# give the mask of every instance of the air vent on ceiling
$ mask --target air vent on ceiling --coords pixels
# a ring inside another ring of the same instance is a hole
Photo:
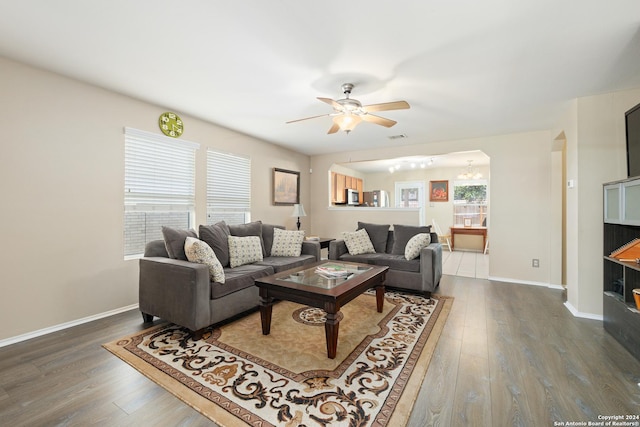
[[[405,134],[397,134],[399,135],[394,135],[387,137],[391,140],[402,139],[407,138],[409,137]]]

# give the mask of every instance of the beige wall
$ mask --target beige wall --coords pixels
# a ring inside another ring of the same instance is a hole
[[[5,326],[0,333],[0,340],[40,330],[135,304],[138,300],[138,261],[123,261],[123,214],[124,126],[156,132],[158,115],[172,108],[153,105],[82,83],[0,58],[0,115],[3,125],[1,144],[0,191],[3,201],[0,213],[0,233],[4,242],[0,256],[2,297],[0,301],[0,320]],[[291,207],[273,206],[271,202],[271,170],[275,167],[301,171],[302,202],[308,207],[309,157],[305,156],[182,114],[185,124],[184,139],[202,144],[197,153],[197,223],[204,222],[206,205],[205,170],[207,146],[252,156],[252,218],[295,228],[295,218],[290,217]],[[303,227],[307,226],[310,217],[302,218]]]
[[[541,284],[552,284],[551,272],[557,270],[550,267],[560,263],[561,259],[551,257],[549,223],[553,220],[551,204],[560,202],[551,197],[552,173],[551,155],[554,135],[547,131],[534,132],[446,142],[400,146],[395,145],[386,149],[379,149],[315,156],[311,160],[313,171],[311,178],[311,192],[314,196],[311,201],[313,214],[311,226],[315,233],[325,236],[339,236],[344,229],[344,222],[339,221],[337,212],[327,208],[327,197],[326,171],[334,164],[417,155],[436,155],[469,150],[481,150],[490,157],[490,226],[491,252],[490,273],[491,277]],[[444,227],[452,223],[450,212],[436,205],[427,209],[427,224],[434,216]],[[532,258],[540,259],[540,268],[531,267]],[[354,229],[358,218],[352,218],[350,229]],[[454,175],[451,171],[448,179],[453,179]],[[438,179],[443,179],[437,172]]]
[[[624,112],[640,102],[640,89],[636,89],[577,99],[572,105],[569,113],[561,124],[567,138],[567,178],[575,180],[576,188],[567,190],[567,284],[568,302],[573,310],[579,313],[602,314],[602,279],[603,275],[602,248],[603,228],[602,183],[626,177],[626,148]]]

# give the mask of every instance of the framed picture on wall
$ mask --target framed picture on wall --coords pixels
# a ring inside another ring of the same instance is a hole
[[[293,171],[277,168],[273,168],[273,205],[291,205],[300,203],[300,172]]]
[[[448,202],[448,180],[443,180],[441,181],[430,181],[430,188],[429,192],[430,196],[430,201],[435,202]]]

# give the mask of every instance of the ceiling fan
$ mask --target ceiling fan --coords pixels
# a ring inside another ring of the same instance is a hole
[[[344,83],[341,88],[346,97],[338,100],[319,97],[317,99],[332,106],[335,112],[326,114],[299,119],[286,122],[287,124],[316,118],[328,116],[332,117],[333,124],[327,133],[332,134],[342,130],[349,134],[362,120],[387,127],[393,127],[397,122],[389,119],[371,114],[371,112],[406,109],[410,109],[410,105],[405,101],[398,101],[385,103],[373,104],[364,106],[357,100],[350,98],[351,92],[355,85],[351,83]]]

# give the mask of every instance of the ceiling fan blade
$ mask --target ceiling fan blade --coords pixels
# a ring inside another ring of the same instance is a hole
[[[363,120],[383,126],[388,127],[388,128],[393,126],[398,122],[386,118],[370,114],[365,114],[361,116],[360,116]]]
[[[288,124],[301,121],[317,118],[328,116],[330,115],[328,114],[322,114],[324,115],[320,115],[309,117],[288,121],[285,123]]]
[[[374,104],[363,106],[363,109],[368,112],[385,111],[392,110],[409,109],[410,105],[405,101],[397,101],[393,102],[383,103],[378,104]]]
[[[339,111],[342,111],[343,109],[342,105],[335,101],[335,100],[328,98],[317,97],[317,99],[330,105],[335,109]]]
[[[338,132],[340,129],[339,124],[334,122],[334,123],[327,133],[328,134],[332,134]]]

